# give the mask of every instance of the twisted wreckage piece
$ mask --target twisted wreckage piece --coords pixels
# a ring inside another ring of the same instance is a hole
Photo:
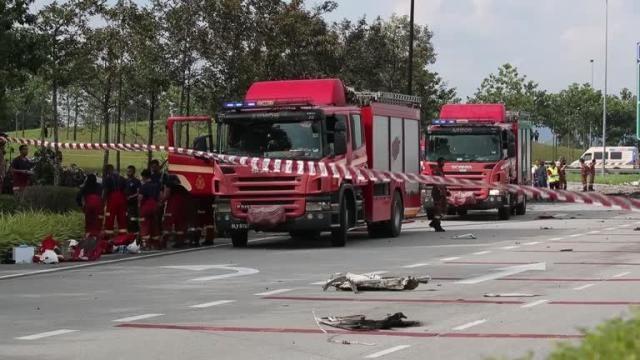
[[[355,294],[359,291],[365,291],[388,290],[392,291],[413,290],[421,284],[426,284],[431,280],[430,276],[418,277],[406,276],[402,277],[388,276],[384,277],[373,273],[367,274],[337,273],[323,285],[323,291],[326,291],[330,286],[334,286],[337,290],[352,290]]]
[[[388,330],[394,328],[419,326],[422,324],[418,321],[404,321],[407,317],[401,312],[390,315],[387,315],[383,320],[375,320],[367,319],[365,315],[335,316],[316,318],[319,323],[330,326],[347,330],[354,331]]]

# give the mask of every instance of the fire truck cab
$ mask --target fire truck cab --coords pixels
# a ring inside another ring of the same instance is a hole
[[[366,223],[371,235],[399,236],[404,216],[415,216],[420,206],[420,196],[417,184],[408,184],[390,179],[373,183],[357,178],[322,176],[318,173],[290,171],[291,164],[298,161],[331,162],[352,167],[419,173],[419,141],[420,125],[419,98],[379,93],[348,93],[339,79],[320,79],[255,82],[249,89],[243,101],[224,103],[224,110],[217,115],[218,152],[233,156],[281,159],[272,171],[264,171],[257,167],[222,163],[216,164],[213,187],[216,198],[216,227],[222,231],[229,232],[235,247],[247,247],[248,230],[288,232],[295,238],[314,237],[324,231],[331,231],[331,245],[344,247],[349,229]],[[258,212],[272,215],[269,222],[255,220]]]

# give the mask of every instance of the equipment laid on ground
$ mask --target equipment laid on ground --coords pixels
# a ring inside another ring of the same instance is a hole
[[[445,162],[444,173],[445,177],[481,181],[487,183],[526,185],[531,184],[531,124],[521,119],[521,114],[507,112],[503,104],[449,104],[442,107],[439,119],[434,120],[427,130],[425,160],[422,174],[431,175],[438,159],[443,158]],[[513,193],[498,189],[487,187],[472,188],[451,186],[448,189],[451,194],[448,199],[449,214],[465,215],[470,210],[498,209],[500,219],[507,220],[512,214],[523,215],[526,211],[526,196],[521,193]],[[425,191],[424,205],[428,215],[433,207],[430,191]]]

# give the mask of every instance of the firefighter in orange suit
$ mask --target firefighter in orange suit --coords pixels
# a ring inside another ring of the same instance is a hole
[[[180,183],[179,179],[174,175],[167,175],[162,194],[162,198],[164,203],[163,228],[163,242],[167,243],[172,234],[175,238],[173,248],[179,248],[186,246],[185,241],[185,236],[188,226],[187,216],[186,216],[189,199],[189,193]]]
[[[446,214],[447,210],[447,195],[448,191],[445,185],[434,185],[432,189],[431,195],[433,200],[433,213],[434,217],[429,226],[435,229],[436,232],[442,232],[446,231],[441,227],[441,221],[442,217]],[[443,158],[439,158],[437,161],[437,165],[432,174],[433,176],[437,176],[444,177],[444,166],[445,162]]]
[[[117,222],[118,232],[122,234],[127,233],[127,220],[126,216],[127,206],[127,201],[124,190],[125,190],[125,179],[115,172],[113,165],[109,164],[105,168],[105,175],[103,180],[104,196],[106,207],[104,231],[106,236],[111,237],[114,233],[115,225]]]

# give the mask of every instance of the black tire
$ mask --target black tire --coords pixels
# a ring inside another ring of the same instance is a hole
[[[458,210],[457,213],[460,216],[466,216],[468,212],[467,209],[460,209],[462,210]]]
[[[240,231],[232,231],[231,234],[232,244],[234,248],[246,248],[248,243],[248,231],[244,230],[246,231],[238,230]]]
[[[383,232],[385,236],[390,237],[396,237],[400,234],[402,226],[402,222],[404,214],[404,210],[402,202],[400,195],[396,192],[393,197],[391,208],[390,220],[383,223]]]
[[[349,226],[349,208],[347,204],[347,200],[344,195],[340,204],[339,220],[340,218],[340,226],[338,229],[332,230],[331,235],[331,245],[334,247],[344,247],[346,244]]]
[[[499,208],[498,211],[498,215],[500,220],[509,220],[511,216],[512,212],[511,202],[510,195],[507,195],[507,203]]]
[[[518,215],[525,215],[526,213],[526,206],[527,204],[526,197],[525,197],[522,202],[517,205],[516,208],[515,214]]]

